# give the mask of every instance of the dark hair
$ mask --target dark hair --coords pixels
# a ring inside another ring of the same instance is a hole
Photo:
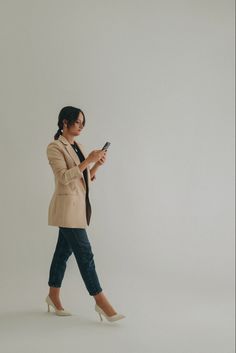
[[[72,126],[74,124],[78,117],[80,112],[82,113],[84,118],[83,125],[84,127],[85,125],[85,116],[82,110],[78,108],[71,106],[66,106],[61,109],[59,114],[58,117],[58,124],[57,124],[59,128],[54,136],[54,140],[57,140],[62,133],[63,127],[63,120],[66,119],[68,123],[67,124],[68,127]]]

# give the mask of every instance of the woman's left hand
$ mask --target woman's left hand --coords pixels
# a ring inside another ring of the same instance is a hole
[[[100,166],[105,163],[106,159],[106,152],[107,152],[106,150],[104,157],[103,157],[95,163],[98,164],[96,165]]]

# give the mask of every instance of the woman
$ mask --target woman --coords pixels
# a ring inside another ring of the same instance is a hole
[[[94,150],[86,157],[83,145],[75,141],[75,137],[81,134],[81,132],[85,125],[85,115],[80,109],[71,106],[67,106],[61,109],[58,118],[58,130],[54,137],[54,141],[47,146],[47,156],[55,178],[55,190],[51,199],[48,212],[48,225],[59,227],[58,237],[56,246],[50,267],[48,284],[49,286],[49,293],[45,300],[48,305],[48,311],[50,311],[50,305],[54,308],[57,315],[63,316],[72,315],[68,311],[64,309],[61,303],[59,295],[61,285],[64,275],[68,258],[73,253],[75,257],[82,277],[89,294],[95,298],[95,310],[100,316],[101,321],[103,316],[110,322],[119,320],[125,317],[125,316],[116,312],[104,294],[102,289],[95,269],[94,256],[87,234],[86,229],[90,222],[91,212],[91,207],[89,199],[89,189],[90,183],[96,179],[95,174],[99,167],[105,163],[107,150]],[[89,167],[92,162],[94,164],[91,169]]]

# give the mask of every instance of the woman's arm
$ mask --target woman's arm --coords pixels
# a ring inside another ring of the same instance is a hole
[[[95,174],[100,165],[96,162],[90,170],[91,181],[92,180],[93,182],[96,178],[96,175]]]
[[[84,169],[86,164],[89,161],[83,161],[82,163],[78,162],[74,167],[68,169],[62,152],[58,146],[58,145],[53,142],[47,146],[47,156],[50,164],[52,168],[54,174],[59,180],[62,184],[66,185],[70,183],[72,181],[77,178],[82,178],[83,176],[82,170]],[[83,166],[81,168],[80,166],[83,162]]]
[[[95,174],[98,168],[105,163],[106,159],[106,152],[105,155],[99,160],[98,160],[90,170],[90,174],[92,182],[95,178],[96,180],[96,176]]]
[[[86,158],[85,159],[85,160],[80,163],[79,166],[80,171],[83,172],[88,166],[89,168],[89,164],[91,164],[90,158],[88,157]]]

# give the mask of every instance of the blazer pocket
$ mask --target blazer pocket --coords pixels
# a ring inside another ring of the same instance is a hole
[[[73,194],[75,190],[76,192],[76,187],[75,182],[72,182],[68,184],[69,188],[72,192]]]
[[[74,193],[57,193],[56,196],[76,196],[76,194]]]

